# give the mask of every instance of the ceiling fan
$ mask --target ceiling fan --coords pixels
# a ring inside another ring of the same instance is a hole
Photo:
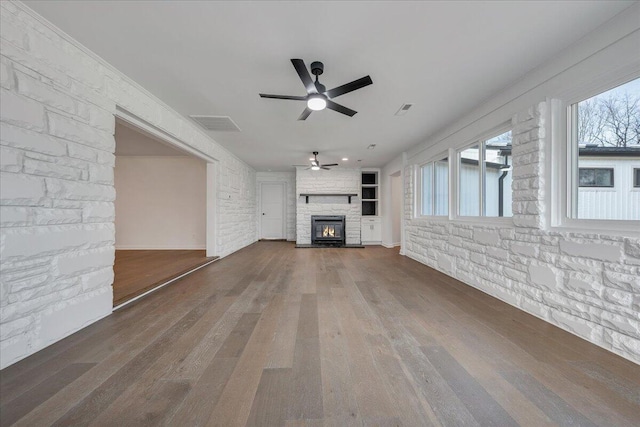
[[[316,76],[315,83],[312,79],[302,59],[290,59],[293,65],[307,91],[307,96],[296,96],[264,94],[260,93],[260,97],[266,98],[305,101],[307,102],[307,106],[297,120],[306,120],[313,111],[319,111],[327,108],[349,116],[354,116],[357,112],[353,110],[332,101],[332,99],[344,94],[357,90],[373,83],[369,75],[329,90],[319,82],[319,75],[323,74],[324,67],[323,63],[318,61],[312,62],[310,67],[312,74]]]
[[[314,158],[309,160],[311,160],[311,166],[306,169],[317,170],[323,169],[326,170],[330,170],[330,166],[338,166],[338,164],[337,163],[329,164],[320,164],[317,158],[318,153],[319,152],[315,151],[313,152]]]

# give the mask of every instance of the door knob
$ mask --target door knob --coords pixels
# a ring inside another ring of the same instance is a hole
[[[263,217],[265,214],[266,213],[262,213]]]

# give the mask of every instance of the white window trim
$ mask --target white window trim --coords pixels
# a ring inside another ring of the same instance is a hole
[[[635,182],[635,172],[636,170],[640,170],[640,167],[636,167],[638,168],[632,166],[631,168],[632,178],[631,176],[631,181],[632,191],[639,191],[640,189],[640,183],[639,181],[637,186],[636,187]]]
[[[483,144],[490,139],[513,129],[511,122],[501,123],[501,124],[477,136],[463,145],[458,146],[450,149],[450,154],[449,159],[455,159],[452,165],[450,160],[450,216],[453,221],[473,225],[483,226],[484,225],[494,225],[514,227],[513,216],[508,217],[484,216],[484,186],[485,174],[483,173],[484,167],[484,155]],[[479,148],[479,162],[481,162],[479,189],[479,209],[481,215],[473,216],[460,216],[459,211],[460,183],[459,177],[460,169],[460,160],[459,156],[462,151],[477,144]],[[452,193],[452,189],[456,190]]]
[[[577,147],[571,143],[568,132],[572,122],[570,115],[571,105],[594,96],[632,80],[640,78],[640,69],[630,73],[613,73],[602,77],[587,87],[574,90],[568,95],[557,99],[547,99],[547,131],[552,143],[546,146],[545,176],[547,183],[545,189],[545,205],[550,207],[547,211],[547,228],[552,231],[580,232],[609,234],[627,237],[640,237],[640,220],[613,220],[579,219],[569,214],[572,210],[577,214],[577,194],[579,190],[577,179],[578,164],[572,160],[577,157]]]
[[[620,185],[619,184],[619,179],[621,178],[616,179],[616,177],[619,173],[614,163],[607,163],[602,165],[596,166],[585,166],[581,168],[576,164],[576,169],[579,174],[579,169],[605,169],[614,171],[612,176],[614,185],[612,186],[580,186],[578,181],[578,191],[592,190],[605,191],[616,191],[616,184]]]
[[[422,213],[423,181],[422,171],[423,167],[429,164],[433,164],[432,173],[432,189],[435,182],[435,163],[446,157],[448,160],[448,172],[450,176],[451,167],[450,150],[445,150],[433,156],[428,160],[417,165],[416,176],[416,198],[415,196],[416,206],[414,218],[418,219],[422,219],[426,218],[431,219],[450,219],[451,207],[451,183],[449,175],[448,190],[448,215],[426,215]],[[432,198],[432,210],[435,211],[435,193],[432,192],[431,196]]]

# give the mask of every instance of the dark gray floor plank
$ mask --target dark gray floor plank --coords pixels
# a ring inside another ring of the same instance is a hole
[[[423,352],[456,394],[472,415],[482,426],[498,426],[502,427],[519,425],[513,419],[488,393],[444,348],[437,346],[430,347],[421,347]]]
[[[115,417],[109,419],[108,424],[116,426],[146,426],[150,427],[159,425],[166,419],[171,417],[177,410],[191,389],[190,383],[186,381],[158,380],[150,392],[150,397],[141,402],[137,402],[120,410]]]
[[[0,426],[7,426],[12,424],[43,402],[62,390],[66,386],[82,375],[96,365],[95,363],[74,363],[62,369],[31,389],[14,399],[3,404],[0,408]]]
[[[620,377],[591,361],[577,361],[569,363],[590,377],[602,383],[612,391],[621,397],[626,399],[635,404],[640,406],[640,384],[639,384],[624,377]]]
[[[163,424],[169,426],[198,426],[205,425],[208,419],[237,363],[237,358],[214,358],[211,364],[207,367],[202,376],[182,402],[180,406],[172,417],[168,418]]]
[[[260,317],[260,313],[245,313],[241,317],[236,326],[231,332],[216,354],[216,357],[229,358],[236,358],[240,356],[256,325]]]
[[[516,387],[540,408],[551,419],[560,425],[565,426],[595,427],[597,425],[577,411],[556,394],[529,375],[523,372],[506,371],[501,373],[505,378]]]
[[[253,403],[248,421],[246,426],[278,426],[283,425],[287,415],[287,408],[290,404],[292,381],[292,368],[270,368],[263,371]]]

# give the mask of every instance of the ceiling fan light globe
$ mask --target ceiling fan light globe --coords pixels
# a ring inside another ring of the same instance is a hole
[[[318,96],[314,96],[310,97],[307,101],[307,107],[312,110],[315,111],[319,111],[325,109],[327,104],[326,99],[319,95]]]
[[[316,171],[321,169],[320,168],[320,167],[316,165],[317,166],[312,166],[311,169],[312,170]]]

